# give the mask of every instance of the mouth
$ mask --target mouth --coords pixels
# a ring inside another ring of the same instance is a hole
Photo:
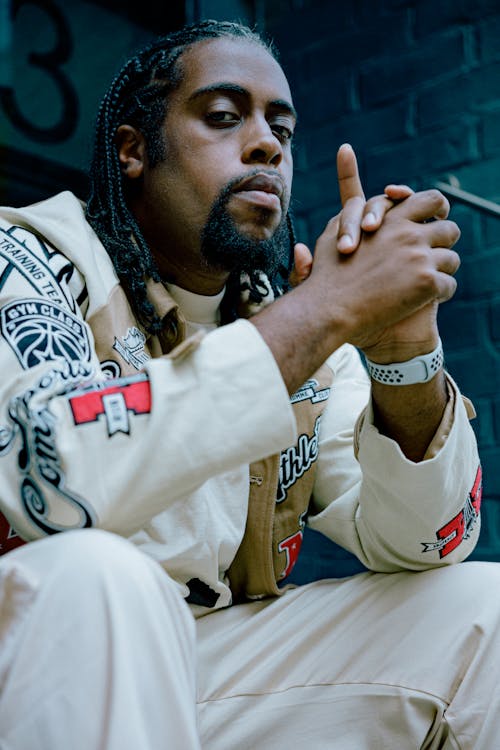
[[[282,210],[281,201],[283,194],[283,184],[281,178],[276,175],[265,173],[259,173],[246,178],[238,183],[232,192],[238,197],[258,207],[273,210]]]

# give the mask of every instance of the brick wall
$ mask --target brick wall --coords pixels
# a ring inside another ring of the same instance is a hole
[[[348,140],[356,149],[367,194],[379,193],[388,181],[405,181],[418,190],[454,175],[463,189],[500,203],[500,0],[355,0],[337,3],[314,0],[268,0],[266,26],[281,51],[282,62],[290,80],[301,121],[296,153],[295,210],[300,237],[312,243],[328,219],[338,208],[335,163],[336,147]],[[479,416],[474,422],[484,469],[484,524],[475,558],[500,560],[500,221],[454,202],[451,216],[460,224],[463,234],[457,247],[463,259],[457,278],[460,286],[454,299],[440,308],[440,325],[448,366],[464,392],[473,399]]]

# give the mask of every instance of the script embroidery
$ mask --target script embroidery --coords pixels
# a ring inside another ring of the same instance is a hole
[[[279,503],[283,502],[287,496],[288,489],[298,481],[318,458],[319,448],[319,429],[321,416],[318,416],[315,422],[314,431],[311,436],[305,433],[300,435],[297,442],[297,445],[293,446],[282,452],[280,461],[279,478],[276,502]]]

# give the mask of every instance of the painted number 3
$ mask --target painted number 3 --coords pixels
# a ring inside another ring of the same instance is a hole
[[[0,104],[13,126],[30,138],[40,143],[58,143],[67,139],[72,135],[76,127],[78,119],[78,100],[74,87],[60,66],[69,59],[72,49],[72,41],[69,27],[66,20],[61,11],[52,0],[12,0],[12,16],[14,20],[21,7],[31,5],[40,8],[49,18],[55,32],[55,42],[51,49],[42,53],[38,52],[31,52],[28,56],[28,61],[30,65],[41,70],[52,79],[56,86],[62,101],[62,111],[58,122],[48,127],[41,127],[24,116],[17,104],[13,87],[0,86]]]

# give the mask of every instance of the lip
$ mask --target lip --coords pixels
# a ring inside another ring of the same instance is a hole
[[[239,183],[238,183],[234,190],[235,193],[248,192],[261,192],[275,195],[279,198],[281,198],[283,191],[283,185],[279,176],[265,173],[259,173],[246,178]]]
[[[239,200],[254,208],[264,209],[273,213],[282,211],[282,206],[281,201],[284,190],[282,181],[279,176],[265,173],[259,173],[250,176],[244,179],[235,186],[233,193]]]

